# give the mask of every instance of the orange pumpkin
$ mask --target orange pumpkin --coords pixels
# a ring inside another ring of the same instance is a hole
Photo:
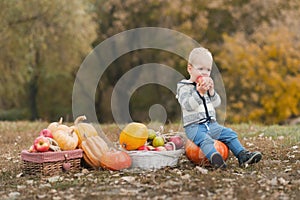
[[[84,116],[78,116],[74,122],[74,126],[71,126],[71,128],[73,128],[78,137],[78,146],[80,146],[82,142],[82,141],[86,140],[86,138],[93,136],[97,136],[98,134],[98,133],[94,127],[91,124],[82,122],[84,120],[86,120],[86,116],[82,115]]]
[[[62,128],[64,129],[58,129],[54,132],[51,134],[53,134],[53,138],[58,144],[62,151],[63,150],[73,150],[77,147],[78,143],[78,138],[76,134],[75,135],[74,130],[68,127],[68,130],[67,127],[68,126],[64,127]],[[62,126],[66,126],[64,125],[59,125]]]
[[[125,169],[130,167],[132,163],[131,157],[125,152],[123,151],[116,150],[112,150],[103,154],[100,160],[101,167],[105,169],[113,170],[113,171]]]
[[[193,163],[201,165],[209,165],[209,161],[208,160],[205,156],[203,152],[201,150],[195,143],[190,140],[187,140],[185,148],[186,154],[186,155]],[[222,156],[224,160],[227,160],[229,152],[228,147],[223,143],[221,141],[215,140],[215,141],[214,145],[216,149]]]
[[[83,158],[88,165],[94,168],[99,168],[100,166],[100,159],[102,155],[108,151],[109,151],[109,148],[102,138],[101,139],[98,135],[96,136],[92,136],[87,138],[86,140],[82,141],[81,147],[84,152]]]
[[[147,140],[148,136],[148,129],[144,124],[135,122],[131,122],[133,123],[130,123],[124,128],[120,134],[119,141],[120,145],[127,150],[134,150],[144,145]]]

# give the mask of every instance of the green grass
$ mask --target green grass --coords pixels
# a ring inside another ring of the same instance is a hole
[[[275,125],[265,126],[267,125],[249,124],[236,124],[234,125],[230,125],[230,127],[239,133],[241,137],[270,137],[273,139],[280,139],[284,141],[287,145],[293,145],[299,143],[300,139],[300,125],[287,126]]]

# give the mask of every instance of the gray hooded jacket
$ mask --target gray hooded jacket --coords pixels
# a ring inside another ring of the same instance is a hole
[[[216,121],[216,114],[215,107],[218,107],[221,103],[221,99],[219,95],[216,91],[213,97],[208,94],[208,93],[203,96],[200,95],[196,89],[196,85],[197,84],[185,79],[178,82],[177,87],[177,93],[176,97],[181,107],[183,116],[183,123],[184,127],[196,123],[204,123],[210,121]]]

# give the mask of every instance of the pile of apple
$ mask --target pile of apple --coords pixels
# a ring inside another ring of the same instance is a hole
[[[31,145],[28,151],[29,152],[33,153],[36,152],[40,152],[55,151],[59,151],[60,149],[55,141],[54,139],[53,141],[53,136],[50,130],[48,129],[45,129],[41,130],[38,137],[34,140],[33,145]]]
[[[185,141],[181,136],[177,135],[173,135],[168,137],[163,135],[158,132],[156,132],[152,129],[148,129],[148,138],[146,144],[138,148],[137,150],[142,151],[172,151],[184,148]]]

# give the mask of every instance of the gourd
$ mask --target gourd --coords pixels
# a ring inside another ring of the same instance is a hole
[[[98,136],[91,136],[82,141],[81,146],[80,146],[84,152],[83,157],[83,158],[88,165],[94,168],[98,168],[101,166],[100,163],[100,159],[102,155],[108,151],[109,151],[109,148],[105,142],[101,137],[97,135]]]
[[[125,152],[124,151],[116,150],[110,150],[103,154],[100,160],[101,167],[105,169],[113,170],[113,171],[125,169],[130,167],[132,163],[131,157]]]
[[[74,122],[74,126],[71,126],[71,128],[73,128],[78,137],[78,145],[80,148],[81,143],[89,137],[93,136],[97,136],[98,134],[97,130],[91,125],[92,124],[82,122],[82,121],[87,119],[86,116],[82,115],[82,116],[77,117]]]
[[[193,163],[201,165],[209,165],[209,161],[208,160],[205,156],[201,149],[193,142],[191,140],[187,140],[185,148],[186,154],[186,155]],[[214,145],[216,149],[222,156],[224,160],[227,160],[229,152],[228,148],[223,142],[216,140],[215,139]]]
[[[78,143],[78,138],[76,134],[75,135],[74,130],[69,127],[66,126],[61,129],[55,129],[57,130],[52,133],[53,134],[53,138],[58,144],[61,150],[73,150],[77,147]],[[61,124],[60,126],[62,126]],[[65,126],[64,124],[63,126]]]
[[[62,130],[68,132],[72,130],[69,126],[62,124],[63,120],[63,119],[61,116],[58,122],[53,122],[48,125],[47,129],[49,129],[52,134],[57,131],[60,130]]]
[[[130,123],[122,130],[120,134],[119,141],[120,145],[127,150],[134,150],[144,145],[147,140],[148,136],[148,129],[144,124],[135,122],[131,122],[133,123]]]
[[[63,119],[61,116],[58,122],[53,122],[48,125],[47,130],[48,128],[51,132],[52,133],[53,133],[57,130],[58,126],[62,125]]]
[[[53,138],[57,143],[61,150],[73,150],[77,147],[78,143],[78,138],[76,134],[74,133],[74,129],[73,129],[66,125],[62,124],[63,120],[62,116],[58,122],[53,122],[48,125],[47,129],[49,129],[53,136]]]

